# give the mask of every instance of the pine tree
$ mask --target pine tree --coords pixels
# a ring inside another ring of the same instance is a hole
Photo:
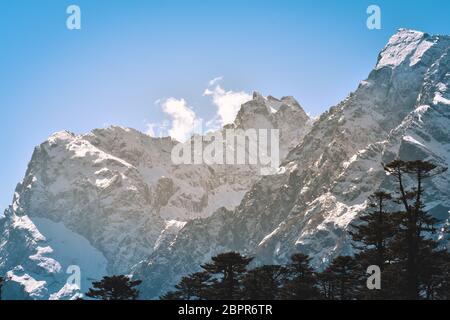
[[[289,278],[282,289],[281,294],[282,299],[293,300],[309,300],[319,298],[319,291],[317,287],[317,276],[310,265],[311,258],[309,256],[302,254],[294,254],[291,258],[291,263],[287,265],[287,267]]]
[[[336,300],[352,300],[357,299],[361,284],[360,271],[358,268],[358,264],[354,258],[349,256],[340,256],[333,260],[330,266],[319,275],[319,279],[322,290],[322,294],[325,299]]]
[[[86,296],[91,298],[103,300],[136,300],[139,294],[139,292],[135,287],[141,284],[141,281],[139,280],[132,281],[128,276],[120,275],[116,275],[111,277],[105,276],[101,281],[93,283],[93,288],[90,288],[88,293],[86,293]]]
[[[388,244],[392,239],[395,233],[391,214],[386,211],[387,203],[392,199],[391,195],[380,190],[369,197],[369,211],[360,216],[358,220],[362,224],[352,225],[352,228],[357,231],[350,231],[350,234],[354,243],[354,247],[362,252],[360,259],[364,259],[367,266],[372,265],[378,265],[382,271],[386,263],[389,259],[389,255]]]
[[[241,290],[241,278],[245,275],[248,266],[252,259],[241,255],[235,252],[230,252],[226,253],[220,254],[212,258],[212,263],[207,263],[201,267],[213,278],[213,280],[207,291],[205,298],[212,300],[232,300],[240,298]]]
[[[243,287],[242,298],[246,300],[275,300],[280,298],[280,293],[288,274],[287,268],[279,265],[264,265],[266,266],[259,267],[249,271],[244,277],[242,281]]]
[[[399,189],[398,202],[404,209],[396,214],[396,234],[391,249],[397,260],[396,265],[406,275],[401,278],[401,297],[407,299],[417,299],[434,296],[428,291],[435,286],[434,280],[445,272],[441,267],[444,260],[448,259],[448,253],[444,250],[439,253],[437,242],[425,236],[436,233],[437,220],[424,210],[425,206],[423,202],[424,188],[424,180],[442,173],[448,169],[425,161],[408,161],[396,160],[384,166],[385,171],[396,179]],[[413,187],[407,190],[406,177],[413,181]],[[424,261],[428,261],[428,266],[424,266]]]
[[[378,191],[369,197],[368,210],[358,218],[358,224],[354,224],[349,232],[353,241],[353,246],[359,251],[355,258],[359,266],[359,270],[363,278],[364,272],[370,266],[377,265],[384,274],[382,278],[382,290],[368,290],[366,286],[362,286],[359,296],[360,299],[385,299],[390,297],[387,293],[391,291],[389,287],[394,284],[391,277],[393,270],[391,270],[391,254],[389,245],[395,234],[395,224],[393,221],[393,214],[386,210],[392,199],[391,195],[382,191]]]
[[[206,291],[209,285],[210,285],[211,277],[207,272],[199,272],[182,278],[180,282],[175,287],[176,290],[169,292],[165,295],[160,298],[166,300],[198,300],[205,299],[207,295]]]

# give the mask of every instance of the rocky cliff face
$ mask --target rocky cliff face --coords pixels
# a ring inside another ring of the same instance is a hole
[[[91,281],[109,273],[133,273],[135,277],[144,280],[141,288],[142,298],[155,298],[173,286],[181,276],[195,271],[213,255],[229,250],[235,250],[255,257],[255,263],[284,263],[294,251],[310,254],[316,267],[323,267],[337,254],[352,253],[346,233],[347,227],[365,209],[367,197],[378,188],[391,190],[392,184],[381,168],[381,163],[400,158],[407,160],[424,159],[448,166],[450,160],[450,36],[431,36],[417,31],[401,30],[394,35],[381,53],[372,72],[346,100],[332,108],[313,123],[292,97],[278,99],[255,94],[253,100],[243,105],[234,123],[222,129],[280,129],[280,155],[284,159],[276,175],[260,176],[259,165],[175,165],[171,160],[171,152],[177,143],[169,138],[155,139],[134,130],[117,127],[95,130],[89,134],[77,135],[67,132],[56,133],[36,149],[23,181],[17,188],[13,202],[0,221],[0,274],[6,274],[9,280],[5,286],[6,298],[61,299],[74,297],[79,291],[75,285],[66,283],[68,265],[80,266],[82,291],[86,291]],[[445,223],[449,223],[450,198],[450,172],[426,182],[426,202],[429,210]],[[440,233],[443,246],[448,245],[449,239]]]
[[[420,32],[402,29],[394,35],[379,56],[377,64],[367,79],[344,101],[323,114],[300,144],[290,151],[278,175],[264,177],[256,182],[236,209],[230,211],[222,209],[206,219],[191,221],[179,232],[175,241],[163,245],[151,255],[149,259],[135,268],[135,276],[144,280],[142,287],[143,298],[154,298],[175,284],[181,275],[197,271],[200,264],[210,259],[212,255],[229,250],[235,250],[256,257],[255,263],[283,263],[295,252],[303,252],[312,256],[314,265],[319,268],[325,265],[337,254],[351,254],[352,249],[346,234],[347,227],[365,207],[367,197],[378,189],[392,190],[392,183],[382,170],[381,163],[398,158],[408,160],[423,159],[447,166],[450,162],[450,67],[450,36],[431,36]],[[450,205],[450,176],[448,172],[427,182],[426,204],[431,212],[448,224]],[[442,233],[441,238],[444,246],[448,241]]]
[[[163,244],[172,242],[188,220],[208,217],[220,207],[232,209],[240,203],[244,195],[260,177],[259,165],[177,165],[172,162],[171,153],[177,142],[169,138],[152,138],[135,130],[118,127],[110,127],[82,135],[65,132],[56,133],[36,148],[23,181],[17,187],[13,202],[0,223],[0,274],[7,274],[9,279],[5,289],[10,298],[26,298],[39,299],[73,297],[77,290],[72,286],[65,285],[68,265],[79,265],[82,277],[82,291],[86,291],[92,279],[98,279],[105,274],[129,273],[132,266],[146,258]],[[294,120],[280,128],[282,153],[286,155],[295,141],[299,143],[310,128],[310,121],[303,110],[293,98],[279,100],[255,94],[255,99],[243,105],[240,113],[231,128],[261,128],[268,129],[277,128],[282,123],[277,119],[288,118]]]

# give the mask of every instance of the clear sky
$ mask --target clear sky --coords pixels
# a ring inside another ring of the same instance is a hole
[[[275,0],[271,1],[259,0],[154,0],[150,1],[124,0],[0,0],[0,209],[10,204],[15,186],[22,178],[34,147],[54,132],[66,129],[76,133],[85,133],[95,128],[116,124],[146,131],[149,123],[159,123],[170,119],[157,102],[172,97],[184,100],[197,116],[209,120],[218,113],[211,96],[202,95],[211,79],[221,76],[220,86],[233,92],[250,93],[255,90],[278,97],[294,95],[308,113],[317,115],[340,101],[366,77],[376,62],[377,55],[392,34],[400,27],[416,29],[434,34],[450,34],[450,1],[356,0],[327,1]],[[378,4],[382,11],[382,30],[369,30],[366,26],[366,10],[369,4]],[[76,3],[81,9],[81,30],[67,30],[66,25],[66,7]]]

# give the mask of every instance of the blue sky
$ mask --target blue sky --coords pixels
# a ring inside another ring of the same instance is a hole
[[[376,62],[377,55],[392,34],[400,27],[416,29],[434,34],[450,34],[448,19],[450,1],[355,0],[325,1],[187,0],[122,1],[114,0],[0,0],[0,151],[0,208],[5,208],[11,201],[15,186],[22,178],[34,147],[54,132],[65,129],[79,134],[111,123],[146,131],[149,123],[159,123],[170,119],[155,101],[169,98],[184,99],[197,116],[207,120],[215,117],[217,110],[210,96],[203,95],[211,78],[223,77],[220,85],[227,90],[250,93],[254,90],[275,96],[294,95],[309,114],[317,115],[340,101],[366,77]],[[366,8],[371,4],[378,4],[382,11],[382,30],[366,29]],[[66,29],[66,9],[71,3],[81,7],[82,30]]]

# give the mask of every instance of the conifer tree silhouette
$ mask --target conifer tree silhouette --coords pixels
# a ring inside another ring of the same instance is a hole
[[[352,300],[357,299],[360,290],[361,280],[357,262],[353,257],[347,256],[340,256],[333,260],[330,266],[319,275],[319,280],[321,284],[323,298],[331,300]]]
[[[317,276],[310,264],[311,258],[308,256],[300,253],[292,255],[291,259],[291,263],[287,265],[287,268],[289,277],[281,291],[281,298],[288,300],[310,300],[319,298],[319,291],[317,287],[318,283],[317,280]]]
[[[241,294],[241,280],[247,270],[248,265],[254,259],[252,258],[246,257],[236,252],[230,252],[226,253],[220,254],[212,258],[212,262],[201,266],[213,279],[213,280],[206,293],[206,298],[213,300],[232,300],[239,299]]]
[[[409,161],[395,160],[383,166],[385,171],[395,178],[399,189],[398,202],[404,209],[396,214],[396,234],[391,249],[397,260],[396,265],[405,276],[401,278],[401,287],[400,298],[412,300],[435,296],[429,291],[436,286],[435,280],[445,275],[445,266],[450,254],[445,250],[438,250],[438,243],[426,235],[435,234],[438,221],[425,210],[424,197],[425,192],[424,187],[425,180],[445,172],[447,168],[425,161]],[[412,181],[412,188],[406,185],[407,178]],[[423,264],[426,260],[428,265]]]
[[[242,284],[243,285],[242,298],[246,300],[275,300],[280,298],[280,293],[288,275],[288,269],[285,267],[277,265],[265,265],[251,270],[243,277]]]
[[[175,287],[176,290],[168,292],[167,294],[161,297],[161,299],[166,300],[202,300],[207,298],[207,289],[210,284],[211,276],[206,272],[198,272],[182,278],[180,282]]]
[[[128,276],[120,275],[116,275],[112,276],[105,276],[101,281],[93,283],[93,288],[90,288],[88,293],[86,293],[86,296],[91,298],[103,300],[136,300],[139,294],[139,292],[135,287],[141,284],[141,280],[131,280]]]
[[[378,191],[369,197],[369,210],[360,216],[358,219],[359,224],[353,224],[352,227],[355,231],[352,230],[349,232],[352,237],[354,247],[358,250],[364,251],[360,259],[364,259],[368,265],[378,265],[382,271],[383,270],[386,262],[390,259],[389,254],[388,245],[395,234],[394,225],[391,212],[386,211],[387,203],[391,201],[392,197],[390,194],[382,191]]]
[[[386,210],[392,201],[392,195],[383,191],[378,191],[369,197],[368,210],[359,217],[356,224],[352,224],[349,233],[352,238],[354,247],[357,251],[355,258],[359,265],[359,269],[354,272],[361,272],[361,278],[367,277],[365,272],[369,266],[375,265],[379,267],[383,275],[381,278],[383,290],[369,290],[366,286],[362,286],[359,298],[364,299],[385,299],[390,297],[391,287],[395,289],[396,281],[395,273],[391,267],[392,253],[389,246],[392,241],[395,234],[395,223],[393,220],[394,214]]]

